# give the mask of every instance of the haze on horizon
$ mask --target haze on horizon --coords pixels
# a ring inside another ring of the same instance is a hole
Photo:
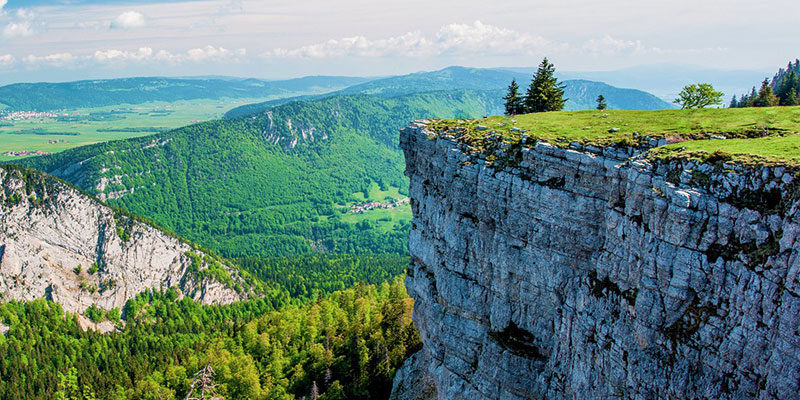
[[[312,0],[304,1],[212,0],[0,0],[0,84],[24,81],[55,81],[133,76],[222,75],[278,79],[308,75],[380,76],[437,69],[451,65],[479,67],[533,67],[546,55],[563,71],[598,71],[657,64],[679,64],[726,70],[772,71],[798,56],[795,38],[800,37],[800,26],[793,21],[800,12],[800,2],[789,0],[755,2],[739,0],[690,1],[568,0],[557,2],[509,0],[500,6],[477,0],[339,1]],[[769,29],[759,29],[754,24],[768,18]]]

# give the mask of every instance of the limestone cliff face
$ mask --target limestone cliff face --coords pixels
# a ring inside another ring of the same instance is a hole
[[[539,142],[526,147],[498,145],[509,163],[499,159],[491,166],[453,138],[428,132],[420,121],[402,131],[400,141],[406,157],[414,219],[409,244],[412,260],[407,279],[408,291],[415,301],[414,319],[425,347],[398,377],[417,376],[409,370],[423,359],[440,399],[548,399],[797,398],[800,388],[800,285],[798,181],[794,172],[780,167],[745,168],[731,165],[714,166],[682,161],[649,163],[633,149],[602,149],[577,145],[567,150]]]
[[[205,303],[230,303],[246,296],[230,287],[242,280],[234,270],[193,249],[187,244],[151,226],[122,215],[63,183],[41,173],[3,166],[0,170],[0,292],[3,300],[29,300],[46,297],[58,302],[68,311],[83,313],[92,303],[104,309],[122,308],[127,300],[148,289],[166,290],[171,287],[178,288],[182,294]]]

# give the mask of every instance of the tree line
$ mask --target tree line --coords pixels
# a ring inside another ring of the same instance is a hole
[[[771,82],[767,77],[762,81],[759,90],[754,86],[749,93],[743,95],[738,98],[734,95],[730,103],[729,107],[734,108],[757,107],[788,106],[793,106],[800,105],[800,60],[797,59],[793,62],[789,62],[786,69],[781,68],[772,79]]]

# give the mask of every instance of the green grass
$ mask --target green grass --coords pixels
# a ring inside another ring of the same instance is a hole
[[[172,102],[155,102],[133,105],[119,105],[104,107],[75,109],[63,111],[70,114],[69,120],[60,120],[53,118],[47,118],[17,121],[10,125],[0,125],[0,154],[9,151],[39,151],[56,153],[79,146],[108,141],[150,135],[156,132],[181,127],[199,121],[204,121],[219,118],[229,109],[264,99],[211,99],[187,100]],[[0,161],[18,160],[24,157],[6,156],[0,155]],[[53,145],[48,141],[57,141]]]
[[[649,156],[653,158],[675,158],[692,159],[701,161],[720,160],[728,160],[742,164],[775,165],[781,164],[783,165],[800,166],[800,134],[773,135],[761,138],[743,139],[715,140],[690,141],[672,144],[651,150]]]
[[[376,201],[383,202],[389,200],[397,200],[407,196],[400,193],[400,187],[391,186],[386,190],[381,190],[377,183],[373,182],[369,187],[366,197],[364,192],[356,192],[351,195],[358,201],[363,202]]]
[[[409,222],[412,216],[411,212],[411,208],[409,204],[405,204],[391,209],[373,209],[360,214],[352,213],[348,213],[341,216],[341,221],[354,224],[366,221],[373,225],[375,229],[382,233],[386,233],[405,223]]]
[[[665,138],[670,142],[678,142],[651,151],[651,157],[679,157],[705,159],[713,153],[736,162],[800,164],[800,107],[773,107],[767,108],[679,110],[655,111],[591,111],[543,113],[514,116],[496,116],[475,120],[442,120],[432,121],[430,127],[438,133],[449,131],[479,151],[483,149],[483,139],[495,132],[506,142],[518,142],[523,134],[534,140],[540,140],[564,147],[573,142],[602,146],[623,145],[633,145],[646,138]],[[708,140],[712,135],[728,137],[728,140]],[[479,125],[487,126],[489,130],[476,130]]]

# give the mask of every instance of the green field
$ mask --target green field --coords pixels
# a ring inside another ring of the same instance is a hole
[[[355,199],[360,202],[371,201],[399,200],[407,195],[400,193],[400,188],[395,186],[389,186],[387,190],[381,190],[378,184],[374,182],[370,184],[366,197],[364,192],[356,192],[352,194]]]
[[[705,159],[716,151],[716,157],[744,163],[778,163],[800,165],[800,107],[772,107],[767,108],[713,109],[652,111],[590,111],[539,113],[514,116],[496,116],[475,120],[438,120],[430,122],[430,128],[439,133],[450,131],[462,141],[481,149],[487,136],[497,133],[507,142],[519,141],[523,134],[535,140],[542,140],[558,146],[566,146],[573,142],[603,146],[616,145],[632,145],[644,138],[665,138],[670,142],[678,142],[651,151],[651,155],[657,157],[686,157]],[[728,140],[710,140],[711,136],[724,137]],[[481,125],[489,129],[482,130]]]
[[[242,105],[265,100],[252,98],[232,99],[215,99],[184,100],[173,102],[152,102],[134,105],[121,105],[60,111],[58,114],[69,114],[65,117],[32,119],[13,122],[9,124],[4,121],[0,125],[0,161],[17,160],[25,156],[5,156],[1,154],[10,151],[37,151],[57,153],[75,147],[101,142],[150,135],[159,132],[221,117],[226,111]]]

